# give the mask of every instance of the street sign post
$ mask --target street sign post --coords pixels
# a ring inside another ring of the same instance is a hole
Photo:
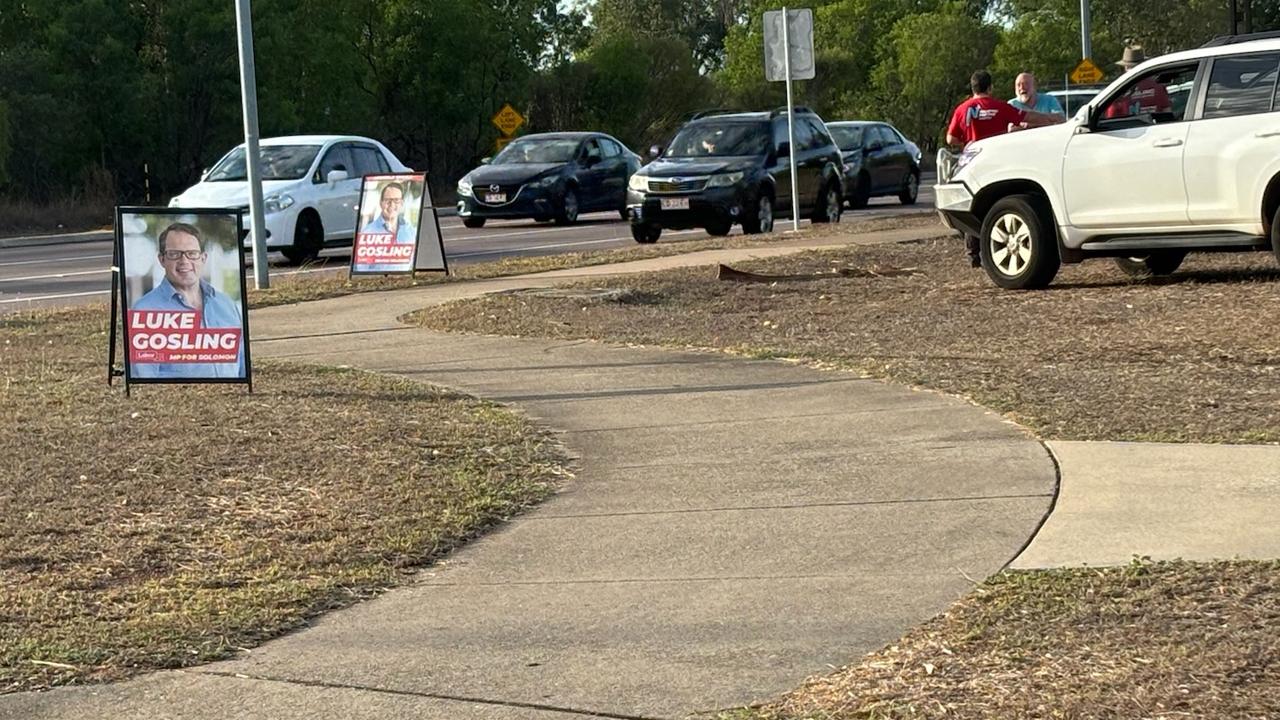
[[[815,77],[815,69],[813,43],[813,10],[806,8],[790,10],[785,7],[778,11],[768,11],[764,13],[764,44],[766,77],[768,81],[786,81],[789,162],[792,205],[792,223],[794,232],[799,230],[799,204],[795,156],[794,109],[792,87],[792,79],[811,79]]]
[[[491,122],[502,132],[505,137],[510,137],[520,126],[524,124],[525,120],[510,104],[505,104],[493,117]]]
[[[1104,77],[1103,71],[1086,56],[1075,68],[1070,75],[1072,82],[1079,84],[1083,84],[1096,83]]]

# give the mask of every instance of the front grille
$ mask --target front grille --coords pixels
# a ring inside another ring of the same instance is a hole
[[[658,179],[650,179],[649,184],[649,192],[662,193],[693,192],[702,191],[706,186],[708,178],[700,177],[701,178]]]

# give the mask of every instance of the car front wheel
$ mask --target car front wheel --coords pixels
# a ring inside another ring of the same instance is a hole
[[[837,183],[829,180],[824,186],[819,198],[818,204],[811,219],[815,223],[838,223],[840,219],[842,204],[839,187]]]
[[[324,230],[320,219],[313,211],[307,210],[300,214],[296,222],[293,245],[282,248],[282,252],[291,263],[297,264],[316,259],[323,247],[324,241]]]
[[[903,186],[898,196],[901,203],[905,205],[914,205],[918,199],[919,181],[919,173],[915,170],[910,170],[905,178]]]
[[[567,188],[561,201],[560,207],[555,220],[557,224],[566,225],[570,225],[577,222],[579,211],[579,201],[576,192],[573,188]]]
[[[1052,214],[1043,199],[1025,195],[1015,195],[998,200],[986,215],[980,240],[981,263],[988,276],[997,286],[1008,289],[1033,289],[1045,287],[1053,280],[1061,264],[1052,227]]]
[[[771,233],[774,228],[774,217],[773,198],[769,194],[761,192],[742,221],[743,233],[748,234]]]
[[[471,229],[476,229],[484,227],[486,220],[485,218],[469,217],[465,217],[463,221],[464,226]]]

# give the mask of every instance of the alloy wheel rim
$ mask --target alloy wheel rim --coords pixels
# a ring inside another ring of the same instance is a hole
[[[832,223],[838,222],[840,217],[840,203],[838,195],[834,189],[827,190],[826,205],[826,212],[827,220]]]
[[[762,196],[759,202],[758,218],[759,222],[760,230],[767,233],[772,231],[774,225],[771,199],[767,196]]]
[[[909,173],[908,188],[909,197],[914,200],[918,195],[918,185],[919,181],[917,176],[913,173]]]
[[[576,195],[573,191],[567,192],[564,200],[565,216],[570,220],[575,220],[578,213],[578,205]]]
[[[1008,277],[1017,277],[1023,273],[1032,259],[1031,237],[1029,226],[1021,216],[1015,213],[1006,213],[998,218],[992,227],[989,242],[992,264],[999,273]]]

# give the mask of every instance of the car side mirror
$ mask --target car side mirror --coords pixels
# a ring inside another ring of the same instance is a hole
[[[350,177],[346,170],[335,169],[328,172],[326,177],[326,181],[331,184],[345,180]]]
[[[480,159],[480,164],[482,165],[486,165],[491,163],[492,159],[492,157],[487,156]]]
[[[206,179],[210,173],[210,168],[206,168],[202,170],[200,177],[201,181]]]
[[[663,148],[659,145],[654,144],[649,149],[649,157],[652,159],[656,159],[662,155]]]
[[[779,158],[788,158],[791,154],[791,146],[789,142],[782,142],[778,144],[777,154]]]

